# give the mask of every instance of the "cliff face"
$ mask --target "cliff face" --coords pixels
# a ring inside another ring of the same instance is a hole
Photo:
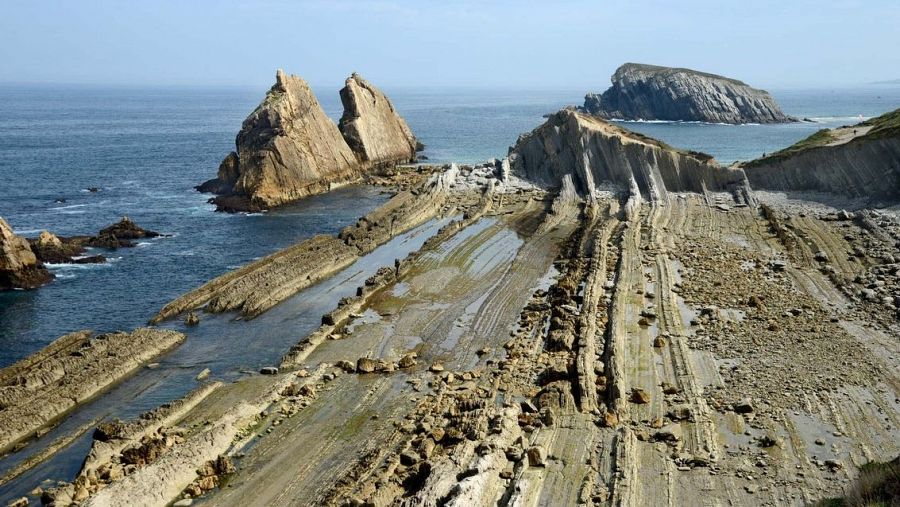
[[[702,72],[686,69],[627,63],[618,68],[612,77],[612,86],[602,94],[587,94],[583,109],[587,112],[609,119],[642,120],[695,121],[738,124],[745,123],[779,123],[796,121],[796,119],[784,114],[771,96],[766,91],[753,88],[740,81]]]
[[[27,240],[14,234],[13,230],[4,219],[0,217],[0,290],[9,290],[19,288],[29,289],[38,287],[52,279],[52,275],[40,265]]]
[[[389,99],[378,89],[354,73],[346,80],[345,87],[339,91],[344,108],[344,112],[338,127],[347,142],[362,162],[373,167],[380,167],[415,161],[416,139],[403,118],[397,113]]]
[[[510,150],[509,158],[512,172],[520,177],[546,187],[559,187],[567,174],[571,175],[576,189],[581,195],[590,193],[601,183],[611,183],[624,189],[636,187],[646,199],[665,200],[669,191],[685,191],[702,192],[706,190],[721,191],[746,190],[746,178],[741,170],[720,167],[712,158],[703,154],[679,151],[653,139],[617,127],[595,117],[570,110],[562,110],[552,116],[542,125],[530,133],[523,135]]]
[[[790,147],[760,159],[745,163],[743,167],[753,187],[758,189],[825,192],[852,198],[867,198],[875,202],[891,203],[900,200],[900,109],[854,126],[822,131]]]
[[[355,74],[349,78],[341,95],[346,109],[339,128],[324,112],[306,82],[298,77],[278,70],[276,82],[260,105],[248,116],[236,138],[236,151],[229,154],[221,163],[216,178],[197,187],[199,191],[221,194],[213,200],[222,210],[239,211],[270,208],[328,190],[333,186],[356,180],[368,169],[413,160],[416,143],[407,125],[397,113],[386,96]]]

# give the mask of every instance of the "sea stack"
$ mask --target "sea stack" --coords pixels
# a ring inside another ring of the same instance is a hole
[[[863,198],[875,204],[900,202],[900,108],[893,111],[852,126],[822,130],[789,147],[761,158],[741,164],[754,189],[789,191],[824,192],[850,198]]]
[[[561,186],[565,177],[571,175],[578,194],[587,195],[603,184],[611,184],[624,189],[637,188],[644,198],[651,200],[665,200],[668,192],[702,192],[706,190],[734,191],[748,199],[746,178],[742,170],[720,167],[711,156],[702,153],[679,150],[654,139],[621,128],[596,117],[569,109],[564,109],[550,116],[546,122],[531,132],[520,137],[515,146],[510,149],[509,158],[512,173],[545,188]]]
[[[38,287],[50,281],[53,277],[38,261],[27,240],[15,234],[10,225],[0,216],[0,290],[23,289],[29,289]]]
[[[417,142],[406,122],[396,111],[390,100],[379,90],[354,72],[345,82],[345,87],[339,91],[344,111],[338,127],[345,139],[363,164],[371,168],[388,167],[401,163],[414,162]]]
[[[783,112],[768,92],[750,86],[741,81],[721,76],[693,70],[632,63],[626,63],[618,68],[612,76],[612,86],[601,94],[590,93],[585,96],[583,111],[608,119],[639,120],[691,121],[734,124],[757,123],[782,123],[798,121]]]
[[[215,191],[223,195],[213,200],[221,209],[250,211],[274,207],[309,195],[326,191],[333,185],[353,180],[359,176],[361,167],[353,152],[344,140],[334,122],[326,116],[308,84],[302,78],[277,70],[276,81],[262,102],[244,121],[236,139],[236,151],[229,154],[221,163],[217,178],[198,187],[202,191]]]
[[[223,211],[256,211],[282,205],[360,179],[367,171],[415,160],[416,139],[385,95],[356,74],[347,79],[341,97],[345,108],[340,129],[324,112],[309,86],[302,78],[277,70],[275,85],[270,89],[262,103],[248,116],[236,138],[236,151],[228,154],[220,165],[217,177],[197,187],[199,191],[220,194],[213,201]]]

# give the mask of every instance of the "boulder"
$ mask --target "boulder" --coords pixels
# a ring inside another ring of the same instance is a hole
[[[14,233],[11,226],[0,216],[0,290],[23,289],[29,289],[38,287],[51,280],[53,276],[39,262],[28,241]]]
[[[641,120],[694,121],[735,124],[752,123],[777,123],[796,122],[796,118],[784,114],[768,92],[754,88],[738,80],[689,69],[630,63],[626,63],[618,68],[612,76],[612,86],[601,95],[592,93],[586,95],[582,110],[608,119]]]

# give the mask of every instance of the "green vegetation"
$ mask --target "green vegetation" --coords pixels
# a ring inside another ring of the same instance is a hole
[[[860,124],[860,126],[869,126],[873,128],[866,134],[866,137],[873,138],[882,138],[887,137],[900,136],[900,108],[893,111],[868,120]]]
[[[745,163],[743,167],[751,167],[786,159],[799,153],[814,147],[824,146],[835,139],[831,129],[821,129],[810,136],[786,148],[770,154]]]
[[[875,507],[900,505],[900,456],[889,462],[871,462],[860,467],[860,474],[856,482],[848,487],[843,497],[825,499],[815,503],[816,507]]]
[[[809,149],[826,145],[835,139],[833,131],[828,129],[823,129],[789,147],[751,161],[744,163],[742,167],[752,167],[783,160]],[[860,139],[873,139],[900,136],[900,108],[853,126],[846,126],[841,128],[866,127],[872,127],[866,134],[855,139],[850,142],[855,142]]]

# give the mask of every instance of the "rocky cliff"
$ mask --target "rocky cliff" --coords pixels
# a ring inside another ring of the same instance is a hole
[[[571,110],[563,110],[550,116],[545,123],[531,132],[520,137],[515,146],[510,149],[509,159],[513,174],[544,187],[559,187],[566,175],[572,175],[576,190],[582,195],[591,193],[604,183],[616,185],[623,189],[636,187],[646,199],[665,200],[669,191],[726,191],[739,190],[747,198],[746,178],[741,170],[720,167],[709,155],[677,150],[661,142],[615,126],[596,117]]]
[[[339,124],[339,128],[347,142],[362,162],[373,167],[393,166],[399,163],[414,162],[417,143],[416,139],[403,118],[398,114],[390,100],[378,89],[355,73],[346,80],[344,88],[339,91],[344,108],[344,112]]]
[[[302,79],[279,70],[276,75],[276,81],[261,104],[246,118],[236,139],[236,152],[228,155],[220,166],[218,178],[201,186],[201,190],[216,190],[227,195],[214,200],[222,208],[241,210],[263,209],[286,203],[308,195],[328,190],[331,186],[352,180],[360,175],[361,165],[333,122],[326,115],[306,82]]]
[[[358,180],[367,170],[415,160],[416,139],[384,94],[355,74],[350,77],[341,93],[345,109],[340,129],[324,112],[307,83],[302,79],[279,70],[276,75],[276,82],[260,105],[248,116],[236,138],[236,151],[228,154],[219,166],[217,177],[197,187],[200,191],[221,194],[212,200],[223,211],[251,211],[273,207],[328,190],[334,186]]]
[[[900,109],[853,126],[820,131],[788,148],[742,165],[753,187],[757,189],[827,192],[845,197],[869,199],[872,203],[893,203],[900,200]]]
[[[4,219],[0,217],[0,290],[9,290],[19,288],[29,289],[38,287],[51,280],[53,276],[39,263],[27,240],[15,234],[10,226]]]
[[[639,120],[695,121],[736,124],[747,123],[779,123],[796,121],[796,119],[784,114],[767,91],[753,88],[741,81],[688,69],[626,63],[617,69],[612,78],[612,86],[602,94],[586,94],[583,108],[586,112],[610,119]]]

